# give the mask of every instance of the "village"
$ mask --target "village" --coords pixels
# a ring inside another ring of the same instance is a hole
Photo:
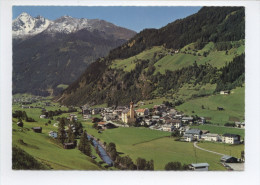
[[[201,141],[220,142],[228,144],[240,144],[242,141],[240,135],[225,133],[221,135],[215,133],[211,133],[207,130],[201,130],[189,127],[192,125],[202,125],[207,123],[205,117],[192,116],[188,116],[178,111],[173,108],[168,107],[164,104],[158,105],[154,105],[153,109],[143,108],[145,109],[137,109],[138,105],[131,102],[129,106],[121,106],[106,108],[90,108],[88,105],[82,106],[82,115],[85,120],[90,119],[94,122],[97,122],[99,129],[105,129],[114,128],[119,126],[123,127],[136,126],[142,126],[147,127],[150,129],[158,130],[162,131],[171,132],[173,136],[179,136],[181,141],[191,142],[194,141]],[[245,122],[234,122],[235,126],[239,128],[245,128]],[[100,114],[102,118],[97,120],[91,115]],[[77,119],[76,115],[72,115],[70,116]],[[139,104],[144,106],[144,101]]]

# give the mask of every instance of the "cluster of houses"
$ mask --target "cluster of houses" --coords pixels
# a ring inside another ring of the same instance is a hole
[[[146,126],[152,129],[171,132],[178,131],[182,136],[181,140],[189,142],[201,140],[215,142],[221,142],[231,144],[236,144],[240,143],[240,135],[228,134],[221,135],[213,133],[209,133],[207,130],[191,129],[188,125],[195,123],[198,124],[205,124],[207,120],[203,117],[196,117],[186,116],[174,109],[168,107],[164,104],[158,105],[154,105],[152,109],[145,108],[139,109],[137,105],[132,102],[131,101],[130,106],[121,106],[105,108],[91,108],[87,106],[83,106],[82,109],[83,119],[90,119],[94,115],[101,114],[102,118],[98,124],[99,127],[103,129],[111,128],[115,128],[112,123],[115,122],[120,123],[121,121],[121,126],[125,126],[131,124],[137,123],[142,126]],[[245,124],[240,123],[241,129]],[[144,106],[144,101],[139,104]],[[114,123],[117,127],[119,125]]]
[[[185,131],[184,134],[181,139],[183,141],[189,142],[196,141],[205,141],[216,142],[220,142],[228,144],[240,144],[240,135],[234,134],[230,134],[228,133],[221,135],[213,133],[209,133],[209,131],[205,130],[193,129],[189,129]]]

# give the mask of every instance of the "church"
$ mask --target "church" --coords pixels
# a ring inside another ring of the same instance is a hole
[[[129,123],[135,123],[136,119],[136,117],[134,109],[134,103],[132,102],[130,102],[130,111],[129,109],[125,109],[122,113],[122,120],[123,122],[128,124]]]

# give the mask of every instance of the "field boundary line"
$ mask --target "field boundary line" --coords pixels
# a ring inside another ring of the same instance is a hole
[[[168,136],[161,136],[163,137],[156,138],[146,141],[141,142],[133,144],[131,145],[134,146],[141,144],[150,142],[156,140],[163,138],[170,137]]]

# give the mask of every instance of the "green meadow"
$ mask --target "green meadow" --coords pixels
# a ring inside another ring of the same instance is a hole
[[[92,123],[88,122],[83,122],[84,125],[88,133],[94,136],[102,141],[107,143],[112,142],[116,143],[117,150],[123,156],[128,155],[135,161],[139,156],[148,160],[154,159],[154,164],[155,170],[164,170],[165,165],[169,162],[174,161],[178,161],[184,164],[206,162],[210,164],[210,170],[225,170],[225,168],[221,165],[219,161],[221,156],[203,151],[194,148],[192,143],[182,142],[176,141],[171,137],[169,132],[158,131],[145,128],[127,128],[121,127],[114,129],[105,130],[100,134],[96,130],[92,128]],[[239,147],[235,149],[234,153],[238,153],[243,149],[243,145],[239,145]],[[233,151],[234,147],[230,145],[225,145],[225,148],[229,151]]]
[[[140,53],[135,56],[125,59],[117,59],[112,62],[111,66],[112,70],[114,68],[123,69],[124,71],[128,71],[128,72],[134,69],[136,64],[137,60],[152,60],[154,57],[154,53],[159,53],[166,54],[167,52],[165,48],[161,46],[156,46],[149,49],[148,49]]]
[[[196,115],[205,117],[209,121],[214,124],[224,125],[224,124],[228,122],[243,121],[244,119],[245,104],[244,100],[245,94],[245,88],[243,87],[239,87],[231,91],[231,94],[227,95],[220,95],[220,94],[199,98],[189,100],[179,106],[176,107],[176,109],[183,112],[188,115]],[[225,109],[221,111],[217,110],[217,107],[221,107]]]
[[[241,158],[241,151],[245,150],[244,149],[244,145],[230,145],[222,143],[205,142],[200,142],[196,145],[205,149],[206,149],[220,153],[231,156],[238,158]]]
[[[25,121],[24,128],[28,128],[28,130],[19,128],[14,122],[13,127],[13,133],[12,138],[13,144],[18,146],[32,156],[37,160],[55,170],[101,170],[102,168],[97,165],[94,160],[87,156],[83,154],[77,149],[66,150],[47,135],[49,129],[43,128],[43,133],[36,133],[31,130],[29,125]],[[23,142],[18,141],[22,138]]]

